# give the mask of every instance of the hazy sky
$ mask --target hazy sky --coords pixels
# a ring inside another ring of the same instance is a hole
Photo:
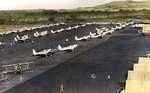
[[[16,9],[14,10],[19,9],[70,9],[80,7],[88,7],[102,4],[113,1],[115,0],[0,0],[0,10],[12,10]]]

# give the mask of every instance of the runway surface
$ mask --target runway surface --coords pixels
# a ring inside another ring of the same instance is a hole
[[[58,59],[63,59],[64,58],[59,58],[59,55],[64,55],[67,60],[65,60],[57,65],[53,67],[49,68],[49,66],[48,66],[47,71],[44,72],[28,80],[21,84],[17,85],[14,87],[4,92],[5,93],[59,93],[61,85],[63,84],[64,93],[116,93],[116,89],[117,91],[123,83],[125,83],[127,72],[127,71],[133,67],[133,63],[137,63],[138,61],[138,57],[140,56],[144,56],[150,48],[149,46],[150,44],[150,37],[147,37],[139,36],[137,32],[137,29],[130,28],[120,31],[116,31],[113,35],[112,37],[108,36],[104,37],[108,39],[106,39],[98,40],[100,41],[95,40],[83,43],[82,44],[81,42],[82,46],[76,54],[74,54],[58,53],[53,59],[47,58],[41,58],[44,60],[39,60],[39,58],[30,57],[29,61],[38,61],[36,65],[40,65],[40,62],[42,62],[41,64],[45,66],[50,65],[53,64],[50,61]],[[76,32],[68,34],[65,33],[66,38],[70,38],[69,39],[73,38],[75,34],[80,35],[85,35],[90,28],[91,30],[89,31],[95,31],[93,30],[93,26],[90,26],[86,28],[87,30],[81,33]],[[29,47],[31,48],[38,47],[42,47],[37,45],[41,42],[43,42],[39,40],[35,40],[37,43]],[[56,43],[56,45],[64,40],[63,34],[57,39],[60,39]],[[29,54],[30,55],[29,51],[32,51],[27,49],[28,50],[22,50],[25,55]],[[48,44],[55,48],[55,39],[52,44],[50,43]],[[19,45],[17,46],[22,48],[17,48],[18,50],[21,49],[25,49],[24,46]],[[19,61],[21,60],[21,56],[18,51],[17,54],[20,58]],[[54,35],[51,39],[50,37],[49,40],[53,40],[55,37]],[[91,47],[90,48],[90,44],[95,44],[95,46]],[[91,78],[92,73],[93,75],[94,73],[95,78]],[[84,46],[88,46],[89,45],[88,49]],[[72,39],[73,40],[68,43],[70,43],[74,40]],[[82,52],[80,52],[80,49],[81,49]],[[82,51],[83,48],[84,51]],[[23,58],[22,61],[24,60]]]

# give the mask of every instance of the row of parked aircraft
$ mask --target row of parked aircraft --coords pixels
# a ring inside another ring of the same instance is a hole
[[[63,47],[59,45],[58,45],[57,49],[53,49],[49,48],[50,49],[45,49],[41,51],[36,52],[35,49],[32,50],[33,54],[33,56],[43,56],[41,57],[45,56],[43,57],[53,56],[54,52],[58,51],[62,51],[73,52],[78,51],[76,49],[80,46],[78,44],[74,44],[72,45],[71,45]]]
[[[96,32],[94,33],[90,32],[89,35],[78,38],[79,37],[75,36],[75,41],[87,41],[92,38],[101,38],[107,34],[111,34],[115,31],[114,30],[120,29],[126,26],[119,25],[121,26],[117,26],[113,28],[112,26],[110,29],[106,27],[99,28],[95,28],[96,30]],[[52,55],[56,49],[50,49],[46,49],[42,51],[36,52],[33,48],[33,55],[39,55],[37,56],[42,55],[40,56],[44,55],[47,56],[51,55],[52,57]],[[14,39],[15,42],[25,42],[29,39],[30,39],[28,35],[19,36],[17,35]],[[37,32],[34,33],[34,37],[37,37],[46,35],[48,32],[46,31],[44,31],[39,33]],[[72,30],[70,29],[76,29],[80,27],[84,27],[87,25],[85,24],[81,24],[83,25],[77,25],[72,27],[68,26],[70,27],[66,28],[66,30],[68,29]],[[59,47],[57,49],[58,50],[64,49],[59,45]],[[68,46],[72,49],[69,50],[74,50],[74,47],[72,47]]]
[[[20,29],[16,29],[11,31],[8,31],[0,33],[1,37],[2,36],[12,33],[18,33],[26,31],[36,30],[37,29],[41,29],[47,27],[47,28],[55,26],[57,26],[65,24],[66,23],[62,22],[60,23],[53,24],[45,25],[37,26],[30,28],[24,27]]]
[[[81,27],[85,27],[87,25],[85,24],[81,24],[83,25],[78,25],[70,27],[69,25],[69,27],[64,29],[64,28],[59,29],[55,31],[51,30],[51,33],[54,34],[55,33],[59,33],[63,31],[68,31],[73,29],[77,29]],[[30,39],[28,35],[24,35],[22,36],[16,35],[18,36],[14,37],[14,41],[17,42],[27,42],[28,39]],[[44,31],[40,32],[36,31],[34,34],[34,37],[43,37],[48,34],[48,31]]]
[[[51,30],[51,32],[52,34],[59,33],[63,31],[69,31],[75,29],[77,29],[81,27],[85,27],[87,25],[85,24],[81,24],[83,25],[78,25],[70,27],[69,25],[69,27],[64,29],[65,28],[58,29],[60,30],[54,30],[56,31]]]
[[[95,33],[89,32],[89,35],[78,38],[79,37],[75,36],[75,41],[87,41],[93,38],[104,38],[102,37],[108,34],[111,34],[116,30],[119,28],[119,30],[121,26],[117,26],[113,28],[112,26],[110,29],[106,27],[98,28],[100,29],[96,28],[95,27],[96,31]],[[68,51],[75,52],[77,47],[79,47],[79,45],[77,44],[73,44],[75,45],[71,45],[64,47],[60,47],[62,46],[58,45],[57,49],[45,49],[41,51],[36,52],[33,48],[33,55],[36,56],[47,56],[45,57],[50,56],[52,56],[53,55],[55,51]]]
[[[119,26],[109,28],[107,27],[96,28],[95,27],[96,31],[95,33],[89,32],[89,35],[78,38],[79,37],[75,36],[75,41],[87,41],[91,39],[92,38],[99,38],[99,39],[104,37],[104,36],[108,34],[112,34],[115,30],[119,30],[129,25],[123,26],[121,25]]]
[[[78,38],[80,37],[75,36],[75,41],[87,41],[91,39],[92,38],[102,38],[107,34],[112,34],[115,30],[120,29],[121,29],[124,27],[121,25],[119,26],[108,28],[107,27],[95,28],[96,32],[95,33],[89,32],[89,35],[85,36]],[[74,44],[67,46],[63,47],[59,45],[58,45],[56,49],[50,49],[52,48],[41,50],[43,51],[37,51],[34,49],[32,50],[33,56],[45,56],[43,57],[53,56],[54,53],[58,51],[64,51],[71,52],[69,51],[73,52],[77,51],[77,49],[79,46],[79,44]],[[24,62],[26,63],[22,63],[7,65],[5,65],[1,67],[0,68],[4,70],[0,73],[0,80],[4,80],[8,78],[4,77],[4,74],[11,73],[21,72],[26,70],[31,69],[30,64],[34,63],[32,62]],[[28,35],[25,35],[21,36],[17,35],[14,39],[15,42],[25,42],[29,39],[30,39]],[[85,27],[87,25],[91,25],[91,23],[87,23],[87,24],[78,25],[71,27],[66,28],[63,30],[68,30],[77,29],[80,27]],[[37,37],[46,35],[48,32],[46,31],[42,31],[44,32],[36,32],[34,33],[34,37]],[[2,43],[0,43],[0,44],[4,44]],[[60,29],[62,30],[64,29]],[[20,68],[22,69],[19,69]]]

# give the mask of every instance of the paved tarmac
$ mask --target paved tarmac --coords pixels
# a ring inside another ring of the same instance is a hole
[[[26,81],[22,84],[17,85],[14,87],[4,92],[5,93],[59,93],[61,85],[63,84],[64,92],[65,93],[116,93],[116,90],[120,88],[120,83],[125,83],[127,72],[127,71],[133,67],[133,63],[137,63],[139,55],[140,56],[144,56],[150,48],[149,46],[150,44],[150,37],[146,37],[140,36],[137,33],[137,29],[129,28],[121,31],[117,31],[113,36],[104,41],[105,40],[95,41],[90,41],[92,42],[96,42],[100,44],[98,44],[85,42],[79,50],[82,49],[84,50],[85,46],[91,46],[88,44],[95,44],[95,46],[91,47],[88,49],[84,51],[77,53],[70,57],[71,53],[63,56],[70,56],[66,60],[53,67],[46,71]],[[89,26],[89,29],[87,26],[87,30],[81,33],[75,32],[68,34],[70,33],[65,34],[66,38],[70,39],[74,37],[74,35],[84,35],[88,32],[86,31],[91,31],[95,32],[93,26]],[[56,39],[56,44],[55,44],[55,40],[50,42],[54,42],[53,44],[48,44],[53,46],[51,47],[57,47],[52,45],[57,45],[60,41],[62,45],[63,38],[64,40],[63,34],[60,34],[58,42]],[[41,62],[43,62],[47,63],[43,66],[49,65],[50,58],[47,58],[42,60],[38,60],[39,58],[35,60]],[[37,40],[34,41],[38,43],[33,44],[35,45],[30,46],[30,48],[36,47],[42,47],[37,45],[43,41]],[[29,54],[30,55],[29,51],[32,51],[30,50],[22,50],[25,55]],[[22,47],[18,49],[25,49],[24,46],[19,45],[17,46]],[[32,61],[36,59],[32,57],[31,56],[29,61]],[[96,76],[95,78],[91,78],[92,73]],[[56,54],[56,58],[52,59],[55,60],[59,57]],[[53,37],[48,40],[52,40],[55,36],[53,36]],[[20,55],[20,52],[15,55]],[[65,53],[60,53],[60,55],[64,54]],[[61,60],[63,58],[58,58],[59,59]],[[19,61],[21,60],[20,58]]]
[[[27,31],[19,33],[13,33],[0,37],[0,41],[7,43],[4,45],[2,45],[2,47],[0,50],[0,64],[1,66],[5,65],[12,64],[20,62],[20,63],[29,62],[33,62],[33,64],[30,64],[32,68],[31,70],[24,71],[22,77],[23,75],[23,80],[25,81],[47,70],[69,59],[70,58],[75,56],[83,52],[100,43],[106,41],[110,37],[113,35],[110,35],[102,39],[93,39],[85,43],[86,42],[80,42],[74,41],[74,36],[77,35],[78,37],[86,35],[89,35],[89,32],[96,32],[95,27],[99,27],[101,26],[100,24],[94,25],[87,25],[86,27],[82,28],[75,29],[70,31],[65,31],[59,34],[52,34],[51,35],[50,30],[55,30],[63,28],[66,28],[70,26],[74,26],[77,24],[64,24],[66,25],[62,25],[48,28],[47,27],[40,29],[33,30],[31,31]],[[60,52],[56,52],[53,57],[46,57],[48,58],[36,57],[32,56],[32,49],[34,49],[38,51],[47,48],[56,48],[58,44],[63,45],[61,46],[66,46],[70,44],[79,44],[80,46],[78,50],[77,48],[77,52],[72,53]],[[10,74],[4,74],[4,77],[6,77],[9,79],[5,81],[7,82],[1,82],[0,80],[0,92],[6,91],[7,90],[19,84],[19,79],[20,75]],[[31,39],[26,43],[13,43],[13,40],[14,38],[17,34],[22,35],[29,33]],[[48,35],[44,36],[46,37],[37,38],[33,37],[33,33],[36,31],[43,31],[46,30],[48,31]],[[5,69],[1,69],[1,67],[0,66],[0,72],[1,72]],[[68,39],[68,41],[67,42],[64,40]],[[115,26],[113,25],[107,25],[110,26]]]

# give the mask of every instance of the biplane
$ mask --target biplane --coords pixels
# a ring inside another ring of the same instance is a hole
[[[2,73],[4,74],[15,73],[16,74],[18,72],[22,73],[23,71],[31,69],[30,64],[34,63],[32,62],[27,62],[23,63],[20,63],[8,65],[5,65],[1,66],[2,70],[3,70]]]

